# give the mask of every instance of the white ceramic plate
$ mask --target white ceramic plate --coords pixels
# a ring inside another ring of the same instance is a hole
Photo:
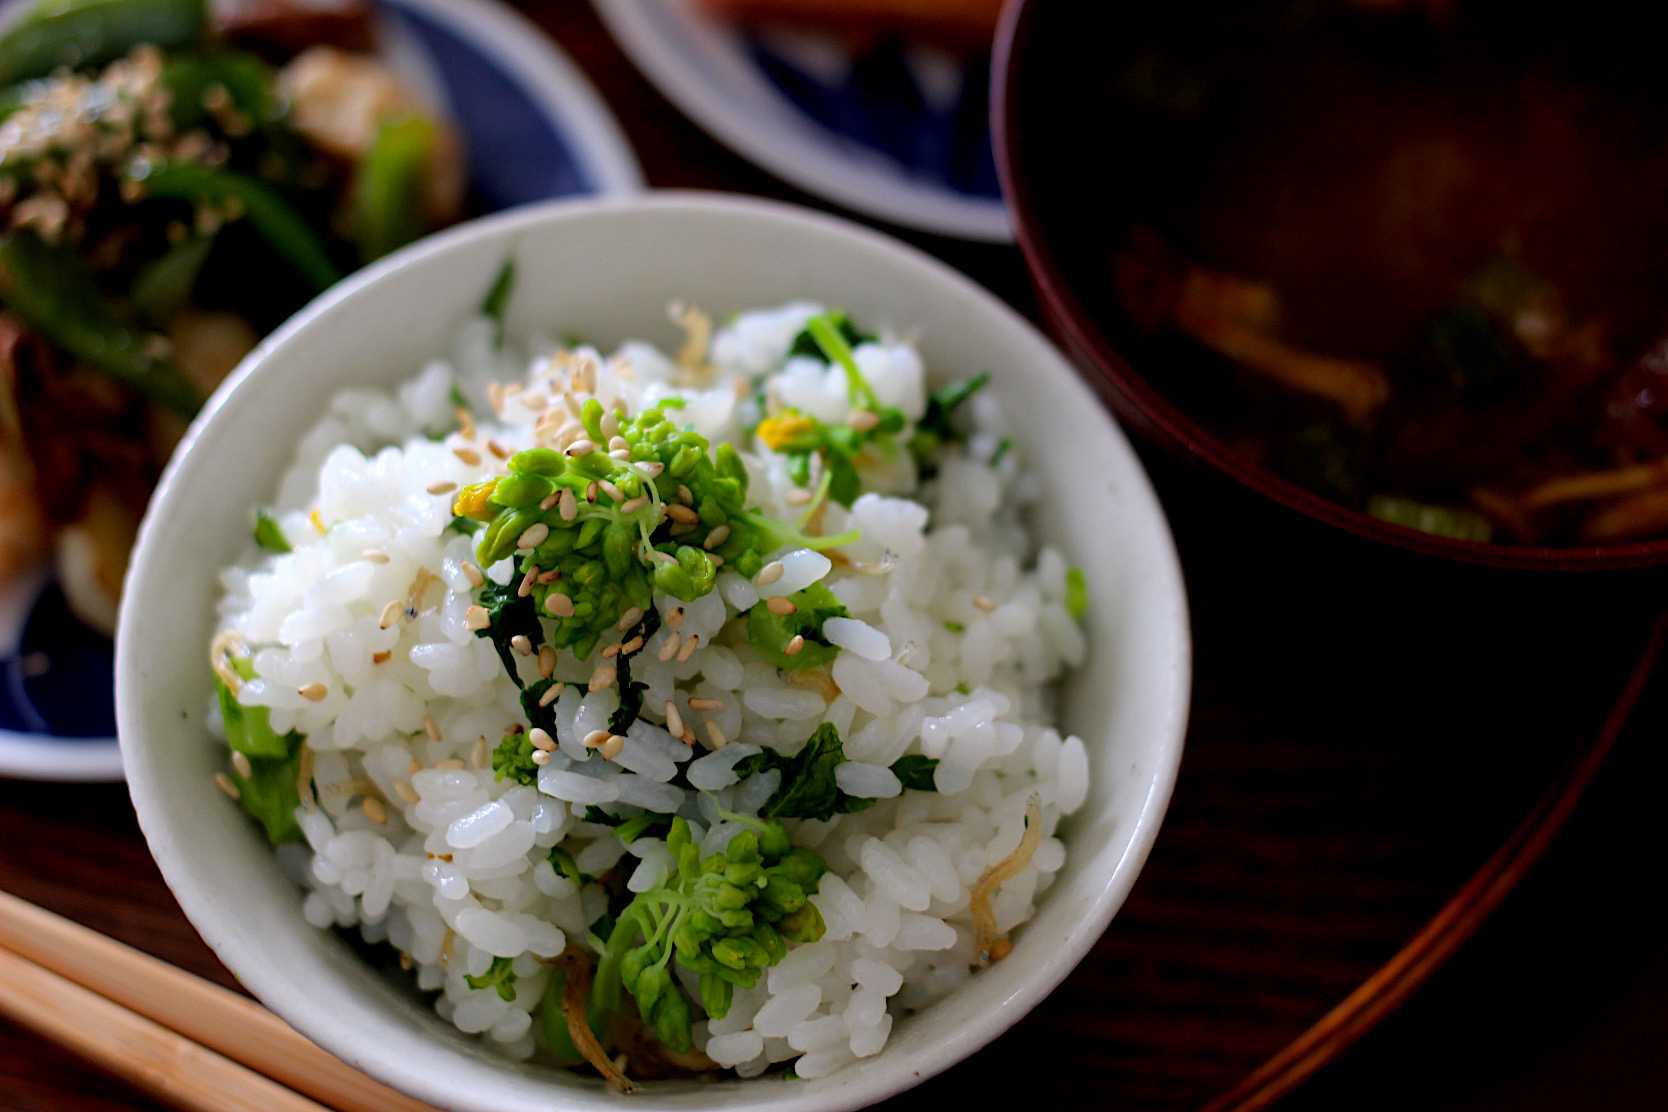
[[[937,261],[865,228],[782,204],[698,194],[660,194],[626,202],[562,202],[474,222],[404,250],[330,290],[265,342],[215,394],[169,465],[143,524],[124,601],[117,660],[118,720],[134,808],[164,877],[193,924],[245,987],[302,1032],[356,1067],[437,1106],[473,1112],[731,1111],[834,1112],[877,1103],[978,1050],[1046,996],[1095,943],[1128,893],[1155,837],[1174,782],[1187,717],[1190,657],[1185,594],[1169,531],[1141,465],[1104,408],[1063,357],[1024,320],[984,289]],[[303,433],[344,385],[391,387],[443,351],[510,254],[519,273],[505,326],[513,334],[577,332],[607,351],[629,336],[672,348],[682,340],[664,308],[678,298],[718,315],[803,297],[845,307],[857,321],[917,330],[925,367],[945,378],[987,369],[1041,492],[1031,524],[1085,572],[1090,603],[1085,626],[1090,654],[1061,684],[1060,725],[1085,740],[1091,767],[1087,802],[1062,828],[1068,859],[1008,956],[946,999],[897,1023],[885,1051],[816,1081],[664,1082],[622,1101],[596,1078],[505,1060],[441,1020],[409,983],[383,978],[339,936],[310,927],[301,916],[302,893],[280,870],[262,831],[211,782],[227,753],[203,726],[213,687],[203,650],[214,630],[219,569],[246,551],[248,507],[269,500]]]
[[[562,196],[631,194],[642,188],[641,172],[623,133],[581,72],[536,26],[494,0],[377,0],[381,50],[412,85],[456,121],[468,144],[471,193],[491,211]],[[0,775],[47,780],[118,780],[122,775],[111,697],[112,645],[68,614],[51,576],[45,570],[0,590]],[[20,0],[0,6],[0,27],[12,21],[28,4]]]
[[[866,215],[925,231],[982,241],[1009,242],[1013,235],[991,157],[987,118],[988,58],[961,60],[928,48],[888,48],[858,60],[834,40],[810,34],[743,32],[704,15],[695,0],[592,0],[617,40],[662,93],[724,144],[795,186]]]

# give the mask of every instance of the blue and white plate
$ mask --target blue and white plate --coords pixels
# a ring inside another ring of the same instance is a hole
[[[623,195],[643,188],[636,157],[609,111],[577,67],[535,26],[493,0],[377,0],[379,48],[417,92],[450,114],[468,147],[471,195],[491,211],[561,196]],[[0,776],[58,780],[116,780],[123,776],[114,728],[111,642],[73,618],[48,570],[0,589]],[[0,25],[9,22],[24,5],[21,1],[0,5]]]
[[[960,58],[928,47],[890,45],[856,56],[833,39],[813,34],[735,28],[702,13],[696,0],[592,0],[617,40],[660,91],[715,137],[745,157],[800,188],[864,214],[912,228],[974,240],[1007,242],[1013,234],[997,181],[988,130],[988,57]]]

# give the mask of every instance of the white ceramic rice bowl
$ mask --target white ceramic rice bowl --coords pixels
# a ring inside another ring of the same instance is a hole
[[[1034,525],[1084,570],[1090,595],[1088,660],[1065,682],[1059,725],[1088,744],[1092,779],[1087,804],[1061,827],[1069,858],[1009,955],[951,996],[899,1023],[883,1053],[811,1082],[656,1083],[629,1099],[633,1108],[830,1111],[870,1105],[943,1070],[983,1047],[1043,999],[1090,949],[1127,895],[1157,833],[1178,765],[1189,697],[1190,651],[1183,584],[1163,514],[1132,450],[1093,394],[1033,327],[984,290],[936,261],[875,233],[835,219],[772,203],[701,194],[661,194],[631,201],[555,202],[469,223],[403,251],[329,291],[261,345],[211,399],[157,487],[130,567],[116,648],[118,728],[134,806],[155,858],[186,914],[226,966],[265,1004],[322,1046],[379,1079],[443,1108],[500,1112],[618,1107],[620,1099],[596,1079],[508,1061],[445,1024],[411,986],[382,978],[339,938],[303,921],[300,890],[282,875],[262,834],[211,782],[226,753],[203,726],[212,680],[206,664],[220,570],[244,550],[251,506],[268,501],[299,440],[336,390],[352,385],[391,386],[443,351],[512,251],[520,273],[506,323],[511,333],[577,331],[604,349],[635,336],[674,348],[679,337],[663,308],[678,299],[719,314],[803,297],[845,307],[858,322],[915,330],[929,374],[954,378],[988,369],[1031,467],[1047,491]]]

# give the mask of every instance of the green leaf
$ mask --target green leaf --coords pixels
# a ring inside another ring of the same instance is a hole
[[[925,755],[905,755],[890,766],[892,772],[897,776],[905,790],[936,791],[934,774],[939,761]]]
[[[506,259],[482,303],[481,314],[494,323],[495,346],[501,345],[503,332],[503,319],[509,301],[514,291],[516,276],[516,267],[513,255]]]
[[[1089,603],[1086,581],[1081,569],[1072,566],[1066,573],[1066,589],[1064,599],[1064,606],[1069,616],[1074,620],[1080,621],[1087,613]]]
[[[748,611],[747,626],[750,645],[761,658],[773,666],[788,671],[799,671],[831,664],[839,650],[823,635],[824,622],[833,617],[850,618],[850,613],[829,588],[820,583],[815,583],[787,597],[797,607],[792,614],[776,615],[761,601]],[[796,635],[804,637],[804,645],[798,653],[789,656],[784,649]]]
[[[291,553],[292,548],[277,521],[261,507],[256,508],[256,523],[253,536],[255,541],[261,548],[274,553]]]
[[[500,998],[507,1002],[513,1002],[516,997],[515,985],[517,976],[513,971],[513,958],[501,957],[495,957],[487,971],[479,976],[465,974],[464,980],[471,989],[480,990],[488,988],[495,988]]]

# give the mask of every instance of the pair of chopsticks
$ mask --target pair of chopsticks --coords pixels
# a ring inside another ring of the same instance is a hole
[[[163,1101],[193,1112],[329,1112],[429,1112],[434,1109],[377,1082],[315,1046],[273,1014],[252,1001],[6,893],[0,891],[0,1014],[74,1051]]]

